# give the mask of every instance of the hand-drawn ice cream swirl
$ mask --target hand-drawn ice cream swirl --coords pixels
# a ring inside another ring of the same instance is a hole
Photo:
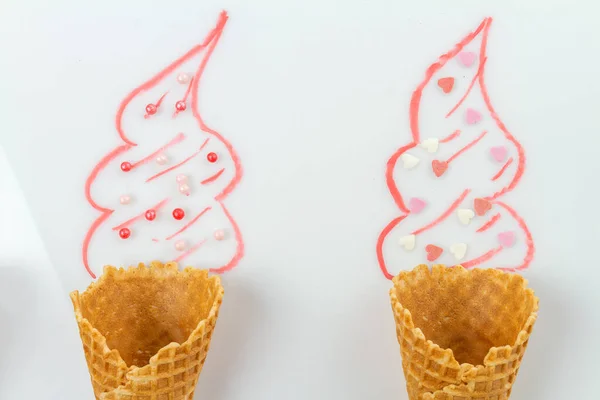
[[[200,114],[198,94],[201,80],[207,64],[220,38],[228,18],[223,11],[216,26],[201,43],[195,46],[156,75],[128,94],[119,107],[116,117],[116,129],[123,143],[105,156],[93,169],[85,184],[85,194],[88,201],[101,214],[92,224],[85,236],[82,248],[83,263],[89,274],[95,279],[94,271],[106,264],[127,265],[154,260],[171,261],[184,261],[188,265],[206,268],[218,273],[232,269],[244,254],[243,238],[237,224],[223,203],[242,178],[242,169],[238,156],[229,141],[205,124]]]
[[[426,70],[425,78],[413,93],[410,104],[410,126],[412,141],[395,152],[387,162],[386,181],[391,194],[402,215],[395,218],[382,230],[377,243],[377,256],[380,267],[385,276],[391,280],[393,274],[389,271],[411,268],[427,259],[448,265],[460,264],[466,268],[487,266],[512,271],[527,269],[533,257],[534,246],[531,234],[525,222],[514,209],[499,198],[516,188],[523,174],[525,166],[525,155],[522,147],[500,119],[492,105],[485,82],[485,69],[487,58],[487,41],[492,19],[487,17],[476,29]]]

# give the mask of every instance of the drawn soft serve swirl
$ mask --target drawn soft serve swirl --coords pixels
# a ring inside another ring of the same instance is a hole
[[[105,264],[128,265],[155,260],[169,261],[176,260],[192,266],[209,268],[214,272],[223,272],[234,267],[244,254],[243,240],[239,228],[223,202],[241,179],[242,169],[238,156],[228,140],[205,124],[199,112],[199,90],[205,68],[220,38],[228,17],[223,11],[216,26],[203,41],[129,94],[122,102],[116,117],[116,129],[123,143],[108,154],[96,165],[86,182],[86,196],[89,203],[102,214],[93,222],[84,239],[82,251],[83,263],[92,277]],[[172,214],[176,208],[185,211],[185,217],[178,220]],[[124,228],[131,234],[124,239],[118,236]],[[147,211],[154,211],[155,219],[147,219]],[[177,102],[185,102],[185,109],[181,109]],[[183,190],[183,183],[189,187],[188,191]],[[178,182],[184,176],[185,182]]]
[[[484,266],[513,271],[527,269],[533,257],[534,246],[530,231],[522,218],[502,197],[514,189],[523,175],[525,164],[525,155],[522,147],[500,119],[491,103],[485,82],[485,70],[487,59],[487,40],[492,19],[487,17],[479,27],[427,69],[425,76],[412,95],[410,106],[410,128],[412,140],[394,153],[387,163],[386,179],[389,190],[401,214],[390,222],[381,232],[377,245],[378,262],[384,275],[390,279],[401,269],[408,269],[425,261],[453,265],[460,264],[467,268]]]

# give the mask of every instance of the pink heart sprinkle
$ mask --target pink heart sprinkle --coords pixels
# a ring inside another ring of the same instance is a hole
[[[502,232],[498,234],[498,239],[500,243],[503,247],[511,247],[515,242],[515,236],[514,232],[508,231],[506,232]]]
[[[458,54],[458,58],[460,62],[460,63],[467,67],[468,67],[472,66],[477,56],[475,53],[471,52],[462,52]]]
[[[418,213],[423,210],[424,206],[425,208],[426,203],[425,201],[419,198],[412,198],[409,202],[409,208],[411,212]]]
[[[495,146],[497,147],[493,147],[489,150],[492,156],[497,162],[501,162],[504,161],[507,155],[507,151],[506,147],[502,146]]]
[[[482,117],[480,113],[474,109],[468,108],[466,112],[466,120],[468,124],[475,124],[481,121]]]

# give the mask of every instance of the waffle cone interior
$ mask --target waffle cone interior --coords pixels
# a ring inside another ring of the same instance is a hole
[[[438,264],[430,269],[424,264],[411,271],[403,272],[393,279],[394,285],[390,292],[409,396],[411,400],[436,400],[508,399],[537,316],[538,300],[533,291],[527,287],[527,281],[519,275],[506,273],[492,269],[481,269],[467,270],[460,266],[447,268]]]
[[[189,268],[179,272],[176,262],[165,264],[154,262],[147,267],[143,264],[126,270],[107,266],[99,280],[91,284],[84,293],[72,292],[71,297],[96,398],[100,400],[119,399],[136,400],[191,399],[206,356],[224,292],[218,276],[209,277],[207,271]]]

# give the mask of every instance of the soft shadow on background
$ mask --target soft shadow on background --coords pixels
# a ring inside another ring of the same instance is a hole
[[[555,399],[555,390],[549,382],[560,382],[565,380],[565,369],[570,367],[562,362],[565,353],[573,350],[573,346],[577,347],[577,344],[572,342],[576,338],[570,332],[577,323],[574,319],[574,314],[568,311],[576,308],[576,300],[568,294],[564,285],[561,286],[559,281],[547,275],[540,274],[528,277],[529,287],[533,288],[540,301],[540,310],[521,366],[516,380],[511,398],[520,399]]]
[[[255,340],[261,336],[260,332],[264,327],[264,306],[260,297],[255,288],[243,282],[244,280],[230,274],[221,278],[225,293],[214,333],[212,337],[210,348],[196,389],[194,399],[225,400],[231,398],[228,391],[236,384],[232,377],[243,375],[243,371],[249,368],[260,368],[260,359],[244,359],[242,354],[249,354],[248,347],[256,345]]]
[[[28,333],[35,325],[32,314],[33,304],[36,300],[35,284],[27,272],[10,263],[0,261],[0,319],[2,323],[0,327],[0,343],[2,343],[3,355],[0,359],[0,398],[7,398],[3,395],[4,389],[9,383],[8,373],[12,371],[19,360],[19,352],[24,346],[20,338]]]
[[[24,262],[0,260],[0,316],[2,323],[0,330],[0,338],[2,345],[2,356],[0,360],[0,399],[33,399],[37,398],[54,399],[72,398],[85,399],[93,398],[82,348],[77,333],[77,328],[71,313],[68,296],[62,296],[62,289],[53,271],[45,265],[30,265]]]

